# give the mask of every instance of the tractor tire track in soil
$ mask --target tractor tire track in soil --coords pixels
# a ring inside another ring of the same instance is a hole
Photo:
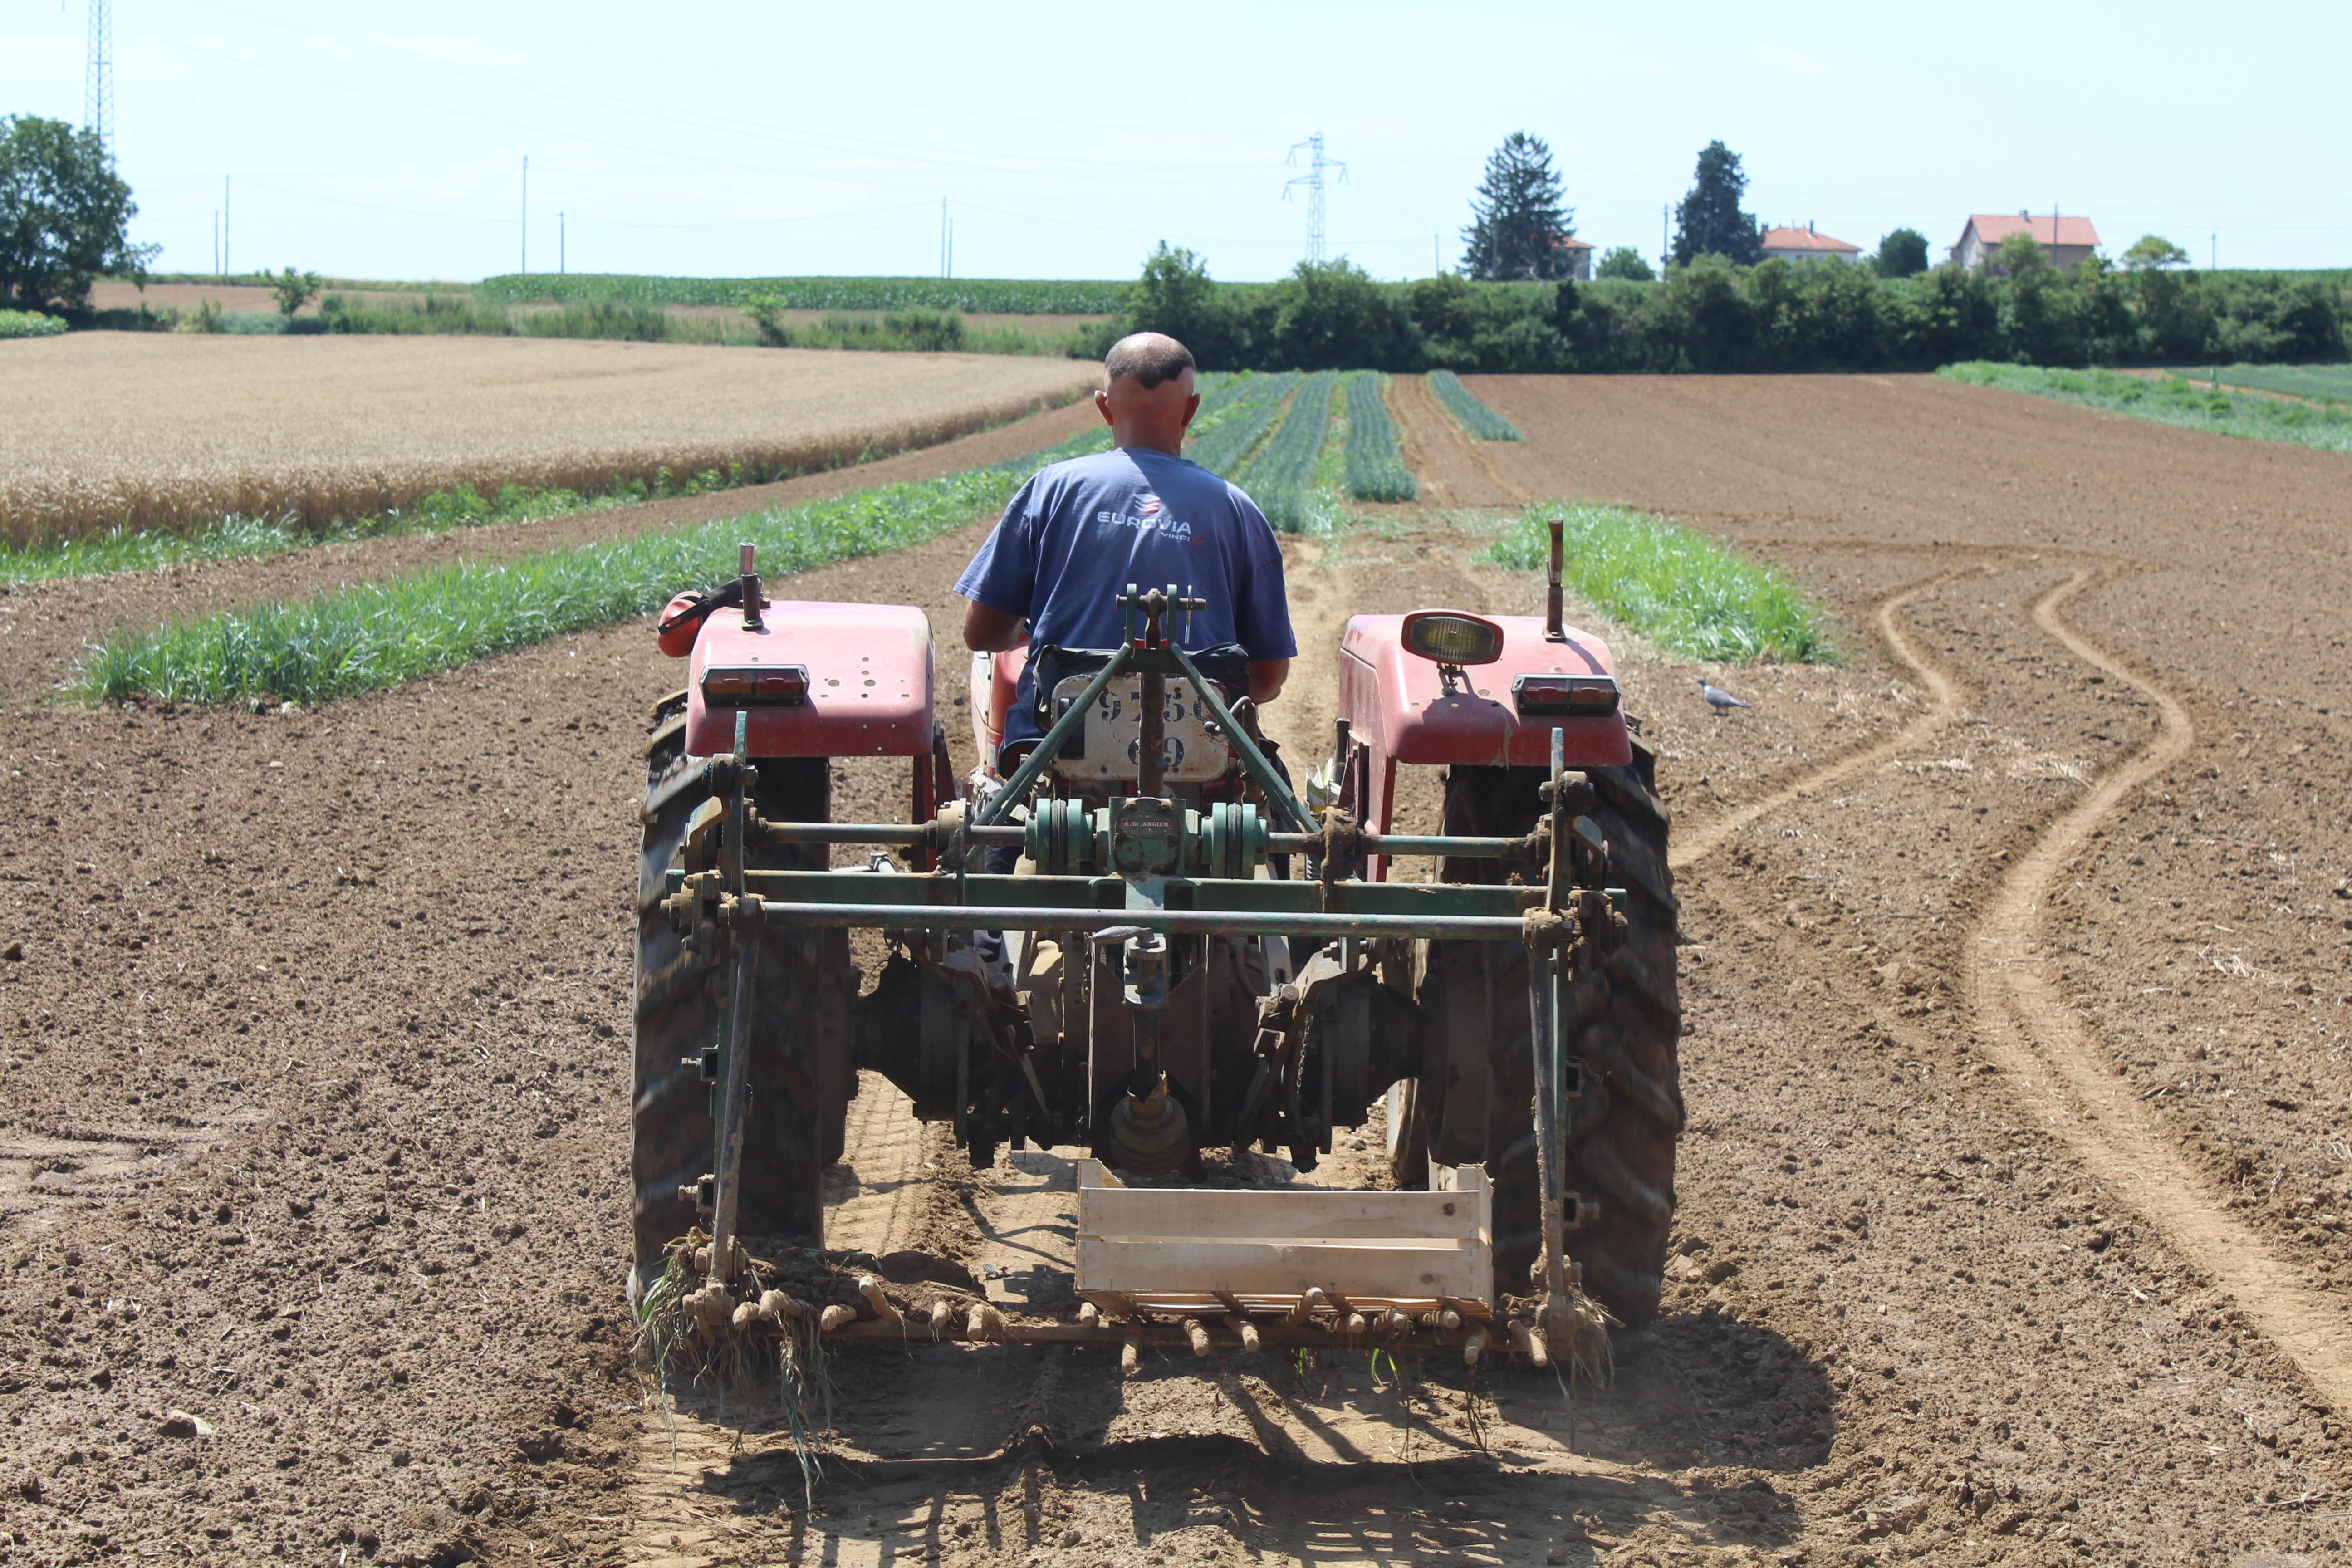
[[[2338,1416],[2352,1414],[2352,1306],[2308,1286],[2258,1235],[2223,1210],[2223,1197],[2186,1160],[2111,1065],[2112,1054],[2095,1042],[2042,953],[2047,894],[2074,856],[2112,819],[2125,798],[2189,755],[2197,736],[2185,705],[2161,683],[2138,673],[2067,624],[2064,606],[2098,579],[2094,571],[2078,566],[2066,581],[2040,595],[2030,608],[2033,623],[2085,664],[2145,694],[2158,710],[2156,731],[2137,753],[2097,781],[2087,795],[2050,826],[2000,884],[1973,936],[1961,985],[1976,1009],[1979,1047],[2008,1076],[2023,1104],[2051,1109],[2051,1122],[2105,1186],[2155,1224],[2175,1248],[2240,1302],[2256,1328],[2287,1353]]]
[[[2036,950],[2044,936],[2043,901],[2068,862],[2105,825],[2126,796],[2181,761],[2194,746],[2195,730],[2182,701],[2074,630],[2063,617],[2064,605],[2091,585],[2134,571],[2134,563],[2074,565],[2066,579],[2036,596],[2027,611],[2033,625],[2084,664],[2145,694],[2158,710],[2158,724],[2145,746],[2098,779],[2088,794],[2042,831],[2000,883],[1976,927],[1959,939],[1966,962],[1958,985],[1973,1014],[1972,1045],[2005,1075],[2021,1111],[2039,1112],[2101,1184],[2157,1226],[2178,1253],[2242,1305],[2255,1326],[2284,1352],[2336,1412],[2352,1411],[2352,1307],[2312,1289],[2252,1231],[2227,1215],[2222,1194],[2194,1169],[2109,1064]],[[1903,607],[1923,595],[2021,558],[1994,553],[1970,574],[1950,571],[1906,586],[1871,607],[1871,631],[1892,664],[1909,672],[1927,693],[1929,708],[1894,734],[1808,768],[1681,837],[1671,858],[1678,873],[1713,854],[1746,827],[1935,738],[1953,719],[1965,693],[1948,663],[1920,647],[1900,619]]]

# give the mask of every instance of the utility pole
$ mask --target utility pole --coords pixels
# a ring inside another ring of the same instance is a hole
[[[224,205],[221,214],[221,248],[220,260],[222,278],[225,284],[229,275],[230,205],[230,176],[224,174]]]
[[[528,273],[528,184],[529,159],[526,154],[521,161],[520,240],[520,260],[519,269],[521,273]]]
[[[112,73],[110,13],[110,0],[89,0],[85,127],[98,137],[104,152],[110,159],[114,152],[115,100]]]
[[[566,269],[566,245],[565,215],[561,209],[559,215],[559,276],[563,275]]]
[[[1292,144],[1286,163],[1295,167],[1299,147],[1309,148],[1308,173],[1286,182],[1283,195],[1286,201],[1289,199],[1291,187],[1305,184],[1308,192],[1308,219],[1306,255],[1307,262],[1320,264],[1325,258],[1325,169],[1339,168],[1340,183],[1347,183],[1347,165],[1342,162],[1325,158],[1323,135],[1319,131],[1302,142]]]

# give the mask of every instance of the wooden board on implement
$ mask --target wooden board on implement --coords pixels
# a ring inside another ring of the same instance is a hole
[[[1287,1312],[1311,1289],[1360,1311],[1396,1307],[1411,1314],[1451,1309],[1468,1316],[1486,1316],[1492,1279],[1491,1195],[1482,1170],[1455,1191],[1373,1192],[1295,1188],[1276,1190],[1135,1188],[1125,1185],[1096,1161],[1081,1161],[1078,1170],[1077,1293],[1114,1312]]]

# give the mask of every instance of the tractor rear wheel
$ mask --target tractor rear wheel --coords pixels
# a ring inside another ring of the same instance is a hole
[[[1610,845],[1609,882],[1626,888],[1627,940],[1584,980],[1561,988],[1566,1056],[1583,1068],[1580,1095],[1568,1103],[1562,1124],[1565,1186],[1589,1205],[1566,1249],[1582,1266],[1585,1289],[1630,1328],[1649,1322],[1658,1308],[1674,1208],[1675,1149],[1685,1121],[1679,1077],[1680,1010],[1676,981],[1675,905],[1667,858],[1667,820],[1654,790],[1654,754],[1636,738],[1632,765],[1587,769],[1600,799],[1592,816]],[[1526,1289],[1541,1244],[1533,1098],[1533,1058],[1524,948],[1498,943],[1486,949],[1496,1005],[1490,1056],[1486,1165],[1493,1186],[1496,1285],[1516,1293]],[[1531,830],[1542,811],[1537,794],[1543,770],[1456,766],[1447,771],[1444,830],[1450,835],[1520,835]],[[1455,862],[1496,876],[1498,862]]]
[[[714,1043],[727,1007],[732,964],[707,965],[685,948],[660,909],[666,874],[681,861],[686,821],[705,795],[690,787],[656,805],[662,787],[700,763],[684,755],[669,703],[656,712],[639,862],[633,1096],[633,1295],[659,1273],[667,1246],[698,1222],[697,1206],[678,1191],[713,1169],[713,1094],[693,1060]],[[823,1244],[822,1171],[841,1153],[846,1111],[846,932],[762,931],[751,938],[758,945],[750,1062],[751,1096],[741,1172],[739,1235]],[[760,815],[779,821],[826,820],[829,816],[829,764],[824,758],[760,760],[754,798]],[[791,846],[756,850],[751,864],[762,869],[823,869],[828,854],[823,846]]]

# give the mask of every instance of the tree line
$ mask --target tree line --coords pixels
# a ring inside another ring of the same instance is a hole
[[[2184,272],[2159,266],[2117,270],[2095,258],[2061,271],[2027,235],[2006,241],[1993,268],[1966,271],[1949,262],[1905,278],[1884,278],[1870,267],[1835,262],[1796,267],[1775,258],[1752,266],[1702,253],[1658,282],[1480,283],[1452,274],[1404,283],[1381,283],[1346,259],[1300,266],[1276,284],[1220,284],[1195,254],[1162,244],[1146,262],[1123,315],[1101,328],[1097,353],[1128,331],[1156,330],[1179,337],[1207,368],[1565,373],[1794,372],[1924,370],[1966,359],[2067,366],[2332,361],[2347,356],[2345,275]]]
[[[1634,250],[1622,247],[1603,256],[1591,283],[1573,280],[1573,212],[1542,140],[1515,132],[1489,159],[1473,203],[1461,271],[1408,283],[1379,283],[1346,259],[1301,266],[1274,285],[1218,284],[1198,255],[1162,244],[1146,262],[1124,315],[1101,330],[1098,352],[1126,331],[1163,330],[1187,342],[1204,365],[1230,369],[1363,368],[1505,373],[1920,371],[1967,359],[2073,367],[2343,359],[2351,309],[2344,274],[2187,273],[2179,247],[2151,235],[2127,250],[2120,271],[2096,257],[2061,271],[2030,234],[2010,236],[1981,269],[1928,265],[1928,241],[1914,228],[1895,229],[1866,259],[1799,264],[1762,257],[1763,226],[1741,206],[1748,182],[1739,157],[1717,140],[1701,151],[1677,219],[1664,282]]]

